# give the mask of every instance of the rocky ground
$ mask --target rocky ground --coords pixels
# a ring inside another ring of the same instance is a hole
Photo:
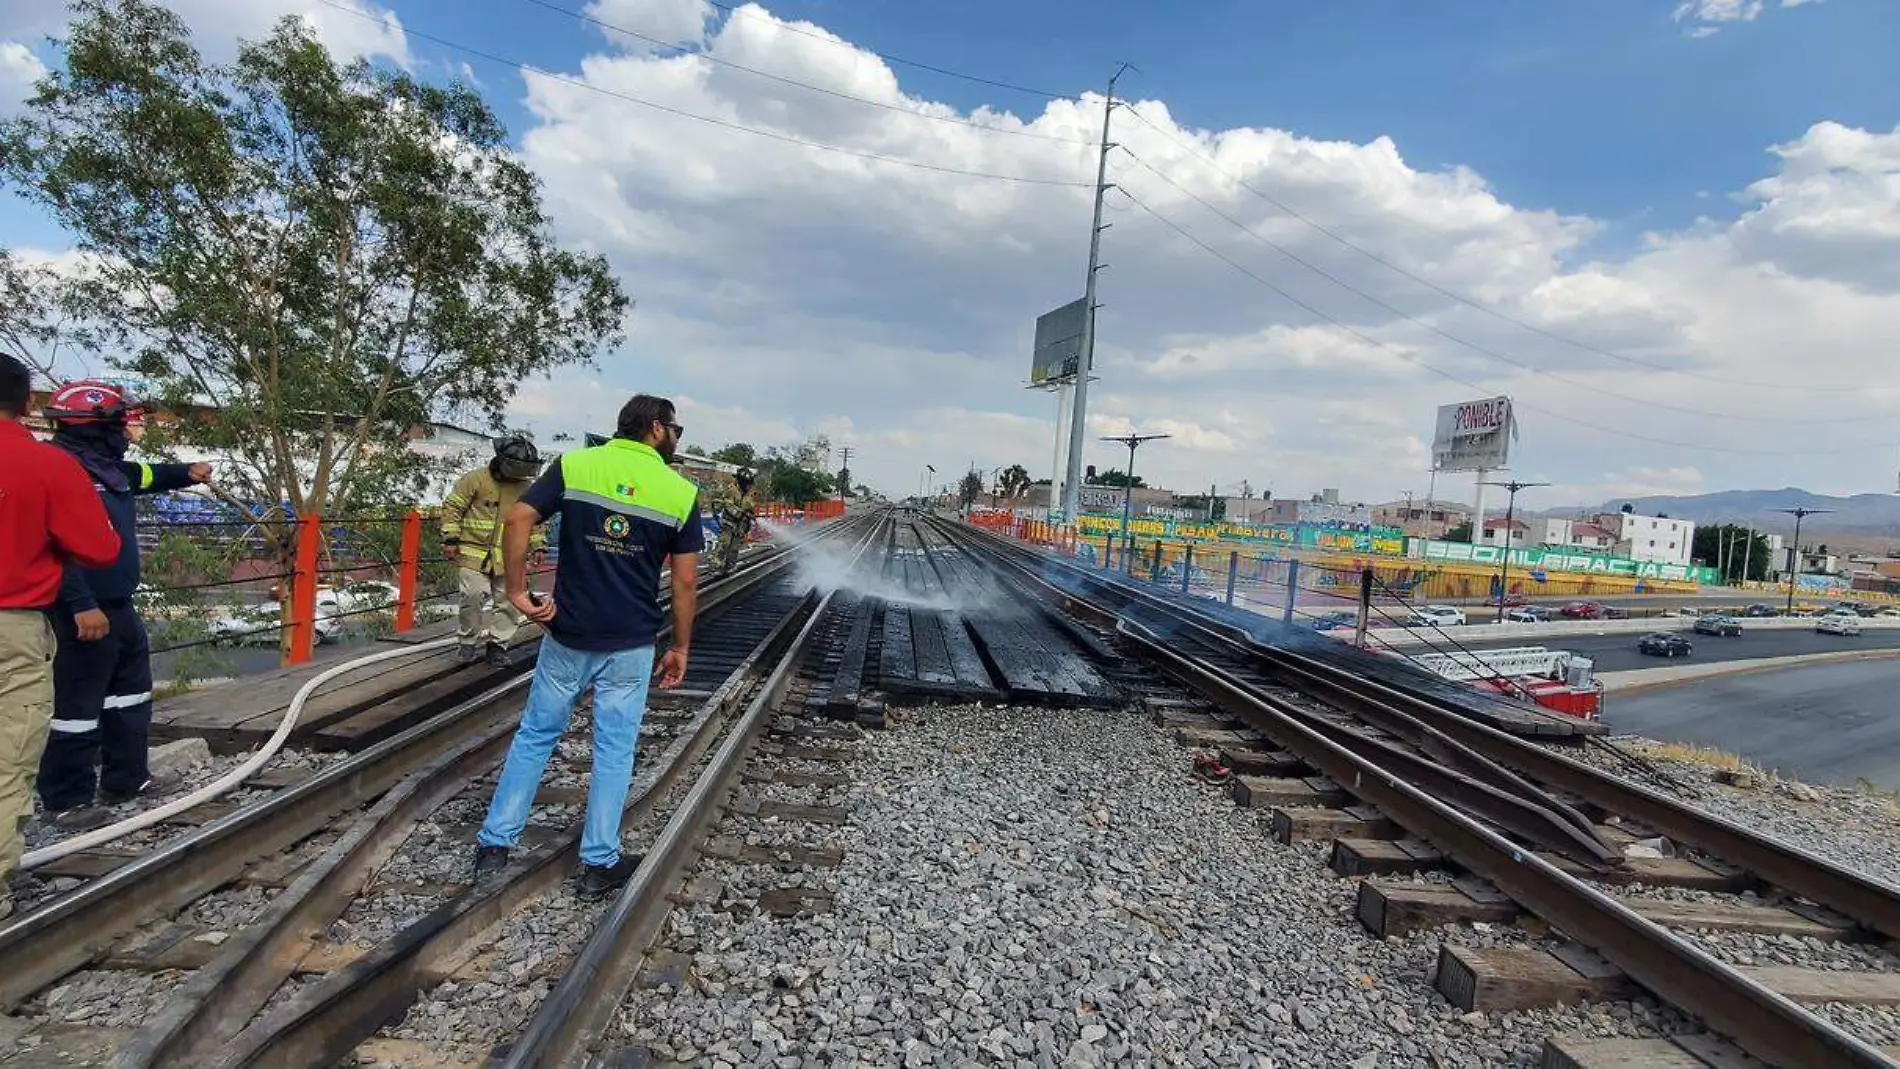
[[[1646,1000],[1513,1015],[1461,1014],[1428,986],[1439,944],[1524,945],[1544,938],[1528,930],[1467,925],[1404,939],[1374,940],[1353,920],[1354,885],[1326,870],[1323,845],[1279,846],[1259,827],[1259,816],[1188,776],[1189,756],[1136,714],[980,708],[925,710],[865,743],[837,802],[851,809],[851,822],[829,836],[846,854],[841,868],[802,876],[836,892],[835,910],[805,919],[779,920],[714,903],[675,911],[666,942],[692,960],[682,986],[645,991],[622,1009],[620,1042],[648,1046],[664,1061],[776,1066],[966,1064],[1429,1067],[1537,1064],[1544,1037],[1555,1031],[1637,1036],[1684,1030],[1690,1023]],[[749,880],[749,870],[706,863],[703,874]]]

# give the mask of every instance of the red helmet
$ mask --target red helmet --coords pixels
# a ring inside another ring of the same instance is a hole
[[[125,422],[131,415],[135,408],[122,387],[102,380],[86,379],[68,383],[57,390],[43,409],[45,417],[56,422],[78,424],[104,422]]]

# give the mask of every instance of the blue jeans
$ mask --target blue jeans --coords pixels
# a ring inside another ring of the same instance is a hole
[[[654,646],[616,651],[581,651],[562,646],[549,636],[543,638],[522,720],[513,739],[478,842],[483,846],[513,847],[526,824],[545,767],[570,718],[575,702],[590,684],[595,690],[592,770],[580,857],[587,865],[612,866],[620,859],[620,832],[655,655]]]

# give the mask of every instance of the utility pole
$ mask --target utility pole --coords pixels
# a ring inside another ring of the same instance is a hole
[[[1408,489],[1399,491],[1405,503],[1405,508],[1402,519],[1401,528],[1405,535],[1410,535],[1410,524],[1413,518],[1413,505],[1414,491]]]
[[[1790,564],[1785,614],[1792,615],[1793,611],[1796,586],[1802,563],[1802,552],[1799,538],[1802,520],[1807,516],[1834,512],[1830,509],[1812,509],[1799,507],[1770,510],[1795,516],[1794,539],[1791,548]]]
[[[1106,226],[1102,221],[1106,191],[1112,186],[1106,181],[1106,161],[1113,144],[1109,139],[1112,111],[1116,107],[1115,92],[1117,81],[1132,65],[1123,63],[1109,80],[1105,99],[1094,198],[1088,269],[1085,290],[1085,317],[1070,419],[1068,455],[1066,459],[1066,480],[1063,484],[1063,510],[1072,523],[1079,511],[1079,490],[1083,460],[1082,450],[1087,414],[1087,397],[1095,344],[1097,311],[1097,277],[1104,264],[1100,263],[1101,235]]]
[[[1497,606],[1496,622],[1503,623],[1505,612],[1505,596],[1508,592],[1508,577],[1510,553],[1514,542],[1514,506],[1516,493],[1523,489],[1551,485],[1547,483],[1512,481],[1507,482],[1483,483],[1479,485],[1493,485],[1508,489],[1508,498],[1504,549],[1501,555],[1501,566],[1500,585]]]
[[[1125,473],[1124,504],[1121,528],[1121,536],[1125,560],[1129,550],[1129,531],[1132,513],[1132,497],[1134,486],[1134,462],[1136,449],[1141,443],[1172,437],[1167,434],[1155,434],[1145,435],[1132,433],[1122,436],[1104,436],[1101,440],[1121,443],[1126,445],[1129,451],[1129,462]]]
[[[845,446],[840,449],[842,458],[839,482],[844,484],[838,487],[841,499],[848,500],[851,496],[849,461],[853,450],[850,446]]]

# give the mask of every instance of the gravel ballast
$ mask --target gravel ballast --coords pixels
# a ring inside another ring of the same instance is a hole
[[[818,831],[845,852],[839,869],[776,874],[776,884],[821,886],[837,894],[833,911],[785,921],[733,906],[733,898],[757,892],[764,870],[706,859],[695,873],[726,884],[725,900],[675,910],[661,943],[691,962],[678,992],[666,986],[639,991],[620,1011],[618,1043],[650,1047],[659,1058],[719,1065],[1151,1064],[1213,1066],[1469,1066],[1537,1063],[1544,1038],[1555,1030],[1610,1036],[1660,1035],[1692,1025],[1648,1000],[1506,1015],[1462,1014],[1429,988],[1439,944],[1528,945],[1529,933],[1469,926],[1379,942],[1353,921],[1354,884],[1325,869],[1324,844],[1277,845],[1259,825],[1262,817],[1188,777],[1191,756],[1136,714],[959,707],[920,711],[861,744],[842,798],[851,823]],[[725,833],[757,836],[760,825],[729,821]]]

